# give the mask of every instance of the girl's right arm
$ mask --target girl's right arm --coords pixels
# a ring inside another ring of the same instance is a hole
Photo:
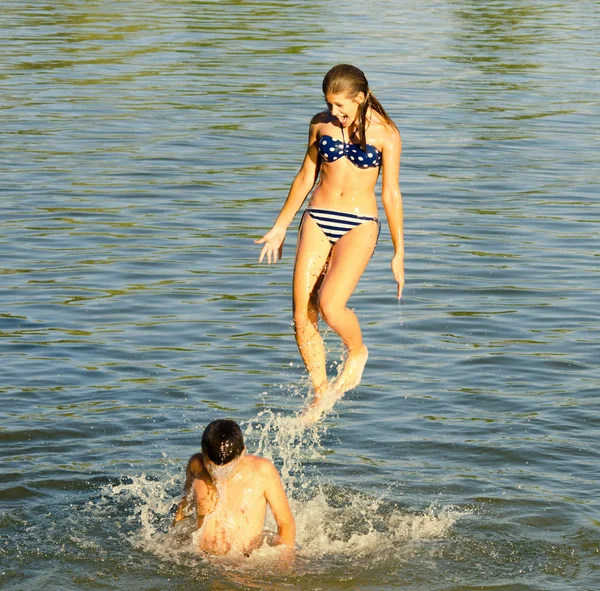
[[[313,120],[310,125],[307,151],[302,165],[292,184],[286,200],[272,228],[260,239],[255,241],[256,244],[264,244],[259,257],[259,263],[266,257],[269,264],[281,258],[283,245],[287,229],[316,182],[319,172],[319,160],[317,144],[317,116]]]

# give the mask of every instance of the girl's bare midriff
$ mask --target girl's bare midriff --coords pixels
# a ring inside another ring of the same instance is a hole
[[[344,157],[334,162],[322,164],[320,182],[314,190],[309,204],[311,207],[335,210],[365,216],[377,217],[377,206],[375,188],[379,172],[379,168],[363,170],[357,167]]]

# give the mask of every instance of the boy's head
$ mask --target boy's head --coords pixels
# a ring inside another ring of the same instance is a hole
[[[202,438],[202,450],[211,462],[219,466],[227,464],[241,455],[245,448],[242,431],[237,423],[233,420],[219,419],[210,423],[204,431]]]

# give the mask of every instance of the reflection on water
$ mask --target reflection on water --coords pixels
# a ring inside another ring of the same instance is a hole
[[[596,3],[450,0],[418,5],[381,0],[365,5],[350,2],[242,1],[0,2],[3,67],[0,78],[3,131],[0,154],[3,184],[0,330],[3,408],[0,424],[0,522],[6,543],[0,546],[0,582],[6,589],[123,588],[278,588],[459,590],[468,589],[597,589],[597,413],[598,368],[596,172],[598,168]],[[271,225],[303,156],[309,118],[324,107],[320,87],[322,75],[336,62],[353,62],[365,70],[374,91],[402,130],[404,147],[401,181],[405,205],[407,286],[399,306],[389,265],[392,249],[387,229],[352,301],[371,351],[362,386],[336,403],[313,429],[293,423],[309,390],[292,334],[290,285],[296,231],[290,229],[281,264],[258,267],[254,240]],[[245,567],[209,562],[190,548],[190,536],[169,529],[173,506],[181,491],[185,460],[198,448],[203,426],[222,415],[244,423],[249,449],[272,458],[282,473],[298,519],[300,550],[294,570],[277,571],[267,548]]]

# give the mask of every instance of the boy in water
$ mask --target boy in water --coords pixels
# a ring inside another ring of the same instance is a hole
[[[202,453],[193,454],[187,465],[184,495],[177,508],[175,523],[186,517],[185,510],[192,492],[195,499],[197,524],[201,536],[199,544],[202,551],[214,554],[225,554],[231,551],[247,555],[262,544],[264,538],[263,527],[268,503],[278,527],[278,534],[275,540],[275,545],[283,545],[293,548],[295,541],[295,522],[278,471],[269,460],[247,454],[239,424],[231,420],[220,419],[212,422],[206,427],[202,437]]]

